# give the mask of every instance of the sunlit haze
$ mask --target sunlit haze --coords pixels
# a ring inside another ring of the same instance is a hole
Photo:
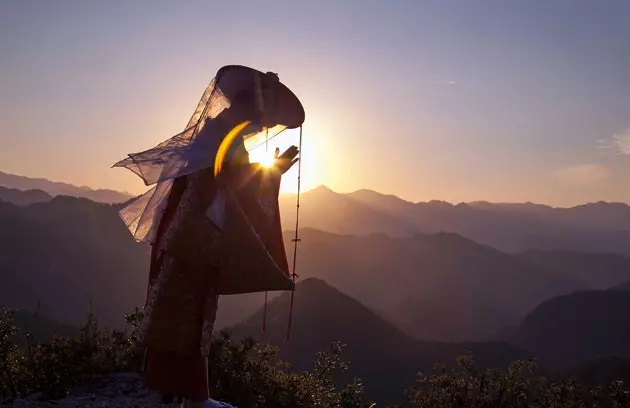
[[[135,174],[111,165],[128,154],[152,147],[182,130],[206,85],[222,65],[240,64],[278,73],[281,80],[301,98],[306,111],[303,146],[302,187],[306,190],[323,184],[340,193],[367,188],[413,200],[539,202],[562,206],[602,200],[630,202],[630,2],[622,0],[442,1],[189,1],[44,1],[21,0],[0,2],[0,143],[0,171],[134,193],[147,189]],[[289,130],[271,141],[267,153],[298,143],[298,130]],[[298,172],[294,166],[283,180],[282,191],[295,192]]]

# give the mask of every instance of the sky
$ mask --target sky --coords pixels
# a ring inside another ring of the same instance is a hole
[[[0,171],[138,193],[147,189],[136,175],[124,169],[110,167],[129,153],[145,150],[181,131],[209,81],[222,65],[239,64],[274,73],[298,95],[305,108],[302,187],[306,190],[322,184],[342,193],[364,188],[397,195],[411,201],[443,200],[450,201],[539,202],[563,207],[600,200],[630,202],[630,0],[434,0],[334,0],[168,1],[0,0]],[[284,177],[282,191],[296,191],[296,167]],[[282,136],[283,143],[298,144],[296,131]]]

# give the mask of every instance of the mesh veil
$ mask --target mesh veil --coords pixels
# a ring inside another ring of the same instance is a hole
[[[222,127],[216,118],[226,109],[230,107],[232,98],[242,89],[259,85],[255,77],[242,70],[225,70],[221,69],[206,88],[184,131],[143,152],[129,154],[127,158],[118,162],[113,166],[127,168],[139,176],[147,186],[154,185],[149,191],[131,202],[118,213],[137,241],[151,243],[153,240],[174,179],[214,166],[215,155],[222,140],[229,130]],[[242,139],[230,149],[228,156],[237,154],[248,146],[254,145],[265,138],[275,136],[287,127],[283,125],[275,125],[271,127],[256,124],[252,124],[241,132]],[[257,102],[262,105],[265,101],[258,97]]]

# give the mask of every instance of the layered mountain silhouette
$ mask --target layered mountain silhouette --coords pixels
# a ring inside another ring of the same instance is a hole
[[[513,343],[531,352],[546,366],[555,370],[569,370],[588,362],[614,357],[630,360],[630,291],[582,291],[559,297],[543,303],[529,314],[515,333]]]
[[[36,310],[38,303],[42,314],[64,323],[81,324],[91,303],[104,324],[118,327],[124,323],[124,314],[142,303],[146,290],[149,253],[147,248],[136,243],[121,222],[112,206],[80,198],[60,196],[48,202],[37,203],[22,207],[0,201],[0,267],[2,271],[2,283],[0,287],[0,304],[24,310]]]
[[[452,204],[440,201],[412,203],[391,195],[384,195],[366,189],[348,194],[338,194],[325,187],[320,187],[303,194],[301,198],[300,219],[301,225],[341,234],[357,234],[384,233],[394,236],[408,236],[418,233],[452,232],[508,252],[518,252],[531,249],[555,250],[560,249],[594,252],[610,252],[630,254],[630,206],[620,203],[599,202],[568,208],[556,208],[532,203],[514,204],[495,204],[483,202]],[[289,219],[295,219],[295,197],[287,195],[282,197],[282,213]]]
[[[419,235],[409,238],[393,238],[383,234],[376,234],[368,236],[338,235],[305,228],[300,235],[302,240],[298,260],[298,272],[301,277],[318,277],[374,309],[416,338],[439,340],[483,340],[505,327],[520,321],[523,316],[542,301],[583,288],[583,284],[576,279],[522,259],[474,242],[455,234],[444,233],[429,235]]]
[[[612,252],[630,255],[630,206],[622,203],[596,202],[569,208],[558,208],[532,203],[507,204],[482,202],[462,203],[455,205],[441,201],[413,203],[391,195],[385,195],[369,190],[361,190],[347,194],[339,194],[323,186],[302,194],[301,225],[341,234],[358,234],[383,233],[394,236],[410,236],[419,233],[453,232],[480,243],[489,245],[506,252],[517,252],[532,249],[554,250],[559,249],[593,252]],[[96,202],[121,203],[133,198],[130,194],[109,190],[99,190],[51,181],[41,178],[31,178],[0,172],[0,186],[21,190],[41,190],[53,196],[64,195],[88,198]],[[286,219],[295,219],[295,197],[289,194],[281,196],[281,210]]]
[[[0,185],[0,200],[9,203],[21,206],[29,205],[35,203],[50,201],[53,197],[51,195],[42,190],[27,190],[25,191],[11,188],[1,187]]]
[[[567,370],[588,362],[627,357],[626,298],[630,285],[627,251],[628,206],[621,204],[595,203],[563,210],[534,204],[506,204],[474,203],[455,205],[443,202],[413,203],[367,190],[342,195],[321,187],[303,195],[300,237],[297,272],[304,281],[297,294],[296,313],[300,315],[300,291],[323,293],[347,309],[364,311],[352,317],[345,317],[337,310],[336,318],[296,317],[296,337],[301,322],[311,322],[311,327],[328,334],[299,352],[310,358],[309,352],[334,339],[354,344],[357,333],[348,333],[354,322],[368,321],[358,334],[375,342],[359,346],[357,358],[379,351],[381,343],[399,351],[387,352],[391,361],[401,361],[400,372],[410,373],[441,356],[451,356],[463,350],[437,341],[509,339],[556,370]],[[0,304],[25,310],[36,310],[58,322],[79,326],[91,304],[103,325],[122,328],[124,314],[144,302],[148,271],[149,248],[134,241],[116,213],[120,206],[63,195],[58,189],[23,190],[14,187],[0,189]],[[264,305],[264,294],[221,297],[217,328],[227,327],[259,333],[263,321],[260,315],[247,319]],[[285,325],[286,318],[272,312],[274,306],[284,310],[285,294],[269,294],[270,308],[269,337],[275,323]],[[282,196],[284,226],[291,220],[295,197]],[[307,364],[289,349],[284,352],[298,365]],[[504,343],[492,343],[487,353],[506,350]],[[419,343],[424,351],[431,350],[430,357],[416,350]],[[364,362],[366,376],[374,374]],[[386,368],[389,362],[372,359]],[[285,240],[289,244],[293,233],[289,231]],[[391,333],[392,338],[384,339],[383,332]],[[314,302],[325,308],[328,301]],[[372,338],[364,334],[374,330]],[[411,362],[403,362],[403,353]]]
[[[504,253],[454,234],[442,233],[393,238],[384,234],[360,235],[342,235],[307,229],[300,232],[302,240],[298,254],[298,275],[321,278],[367,305],[415,338],[439,340],[476,340],[488,338],[505,327],[517,324],[524,315],[544,300],[579,289],[591,289],[579,276],[513,255]],[[23,206],[0,202],[0,263],[6,283],[0,287],[0,301],[19,308],[32,310],[39,300],[44,314],[65,323],[80,324],[91,301],[98,310],[103,323],[117,326],[123,324],[122,315],[144,301],[148,269],[148,248],[134,241],[116,214],[118,206],[96,203],[86,199],[60,196],[49,201]],[[263,304],[264,294],[222,298],[217,327],[233,324],[243,319]],[[624,276],[627,270],[625,262],[613,263],[609,274]],[[390,197],[390,206],[397,206],[398,200]]]
[[[1,172],[0,173],[0,186],[23,191],[28,190],[40,190],[52,196],[58,196],[63,195],[67,196],[82,197],[98,202],[109,203],[120,203],[128,200],[133,197],[130,194],[112,190],[102,189],[93,189],[88,187],[82,186],[81,187],[66,183],[52,181],[42,178],[32,178]],[[0,200],[4,200],[1,195]]]
[[[588,253],[564,250],[543,251],[539,250],[529,250],[520,254],[521,258],[553,270],[562,275],[577,280],[587,288],[592,289],[607,289],[630,281],[630,258],[621,254],[607,253]]]
[[[405,388],[413,383],[417,372],[430,373],[435,363],[440,361],[452,367],[457,357],[472,351],[481,367],[505,368],[510,361],[528,357],[527,353],[505,343],[442,343],[413,340],[364,305],[321,280],[311,278],[297,284],[294,301],[293,322],[290,341],[285,343],[291,297],[289,293],[282,294],[269,303],[267,309],[267,325],[265,335],[261,332],[264,309],[258,311],[248,319],[230,329],[235,338],[252,337],[279,347],[279,357],[290,362],[295,369],[311,369],[315,353],[328,349],[333,342],[340,342],[348,346],[343,356],[351,361],[351,375],[362,378],[369,393],[378,400],[393,401],[399,400]]]

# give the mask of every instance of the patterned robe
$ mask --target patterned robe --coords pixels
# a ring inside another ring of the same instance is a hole
[[[203,170],[175,180],[169,197],[169,201],[158,230],[152,253],[149,288],[145,308],[145,343],[150,349],[179,355],[208,355],[219,295],[274,290],[289,290],[293,288],[283,243],[278,207],[279,174],[272,170],[263,170],[256,164],[232,165],[218,180],[214,178],[212,169]],[[216,198],[219,186],[226,197],[225,224],[220,229],[205,213]]]

